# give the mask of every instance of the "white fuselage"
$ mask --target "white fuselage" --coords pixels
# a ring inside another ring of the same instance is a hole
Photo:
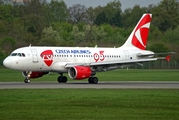
[[[12,52],[12,54],[6,58],[4,65],[9,68],[22,71],[46,71],[63,72],[67,72],[67,70],[65,67],[66,64],[79,64],[79,66],[82,62],[84,64],[93,63],[97,63],[110,62],[108,63],[115,61],[129,61],[138,60],[137,54],[151,54],[154,52],[144,50],[136,49],[130,50],[132,49],[116,48],[102,48],[74,47],[24,47],[16,50]],[[26,55],[24,57],[22,53]]]

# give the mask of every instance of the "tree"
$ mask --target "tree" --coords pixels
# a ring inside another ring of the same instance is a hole
[[[36,16],[42,16],[44,11],[43,12],[44,8],[42,8],[46,5],[44,4],[47,4],[46,0],[24,0],[23,4],[25,8],[24,9],[24,14],[32,14]]]
[[[118,27],[122,27],[122,21],[121,12],[119,11],[117,11],[115,15],[110,21],[110,25]]]
[[[79,31],[79,29],[77,25],[75,25],[73,26],[72,35],[74,39],[73,38],[75,45],[75,46],[79,46],[84,44],[85,37],[85,33],[83,31]]]
[[[0,27],[1,25],[0,30],[0,38],[1,38],[5,37],[8,33],[9,29],[8,28],[8,22],[4,21],[5,20],[0,20]]]
[[[89,24],[93,24],[96,17],[96,13],[97,14],[94,8],[93,7],[89,7],[87,11],[87,19],[88,17],[87,22]]]
[[[162,53],[169,52],[169,48],[162,43],[156,43],[149,46],[149,48],[150,50],[156,53]]]
[[[104,7],[104,11],[106,15],[106,16],[109,20],[113,18],[117,12],[121,13],[122,12],[121,7],[121,5],[120,0],[114,0],[114,1],[107,3],[108,4]]]
[[[5,51],[6,51],[7,54],[10,54],[11,51],[14,50],[15,46],[17,41],[14,39],[10,37],[5,37],[1,39],[0,40],[1,49]]]
[[[175,30],[169,29],[165,32],[164,37],[166,40],[164,41],[171,43],[178,44],[179,46],[179,39],[178,41],[179,37],[179,26],[178,24],[177,28],[173,29]]]
[[[158,27],[155,26],[151,23],[149,34],[149,35],[148,39],[152,42],[156,41],[154,42],[158,41],[156,42],[164,41],[164,36],[161,31],[160,31]]]
[[[12,13],[13,9],[13,6],[9,4],[5,5],[0,6],[0,20],[4,20],[8,22],[12,22],[14,19],[14,17]]]
[[[142,7],[142,9],[139,5],[135,5],[132,9],[130,8],[125,10],[122,17],[124,19],[122,21],[124,22],[122,23],[125,28],[134,27],[144,13],[146,13],[147,9],[146,7]]]
[[[61,39],[62,39],[66,42],[68,42],[72,40],[72,35],[71,34],[73,27],[74,26],[70,23],[66,22],[56,22],[52,23],[52,26],[53,30],[58,31],[58,35],[59,34]]]
[[[115,0],[112,2],[106,3],[108,4],[104,7],[102,7],[100,8],[99,6],[99,10],[101,10],[97,16],[94,22],[96,25],[100,25],[105,23],[109,24],[113,26],[119,26],[117,27],[121,26],[122,22],[121,15],[122,10],[121,9],[121,4],[119,0]]]
[[[40,45],[51,46],[58,46],[58,41],[60,44],[61,39],[59,33],[57,31],[53,30],[52,26],[51,26],[47,28],[44,28],[42,35],[42,37],[39,42],[38,44]]]
[[[105,12],[103,11],[100,13],[99,13],[94,22],[94,24],[98,25],[98,26],[102,24],[109,23],[109,21],[107,17],[106,16]]]
[[[63,22],[67,21],[67,19],[69,15],[68,16],[68,11],[67,6],[64,1],[60,0],[61,1],[57,0],[51,0],[50,4],[46,5],[45,8],[45,13],[44,13],[46,17],[46,19],[47,19],[49,23],[56,22]]]
[[[46,0],[26,0],[20,8],[19,6],[20,11],[19,12],[21,11],[23,13],[20,13],[22,22],[24,25],[25,30],[30,33],[34,36],[40,38],[43,28],[47,26],[47,23],[45,18],[43,14],[45,11],[44,12],[44,7],[46,3]]]
[[[153,20],[154,25],[158,27],[162,32],[166,32],[169,28],[175,29],[179,23],[178,18],[179,20],[179,2],[176,0],[164,0],[160,2],[158,6],[153,9],[153,16],[155,16],[155,18]]]
[[[42,30],[45,29],[43,28],[48,26],[48,25],[43,19],[45,18],[42,16],[36,16],[32,14],[30,14],[24,17],[25,20],[24,23],[25,28],[27,28],[27,32],[31,33],[33,36],[37,37],[41,37]]]
[[[71,23],[75,23],[82,22],[88,23],[88,21],[87,8],[83,5],[79,4],[75,4],[77,5],[74,5],[68,9],[69,15],[69,20]]]

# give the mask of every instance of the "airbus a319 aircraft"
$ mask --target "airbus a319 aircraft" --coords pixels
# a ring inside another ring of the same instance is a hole
[[[155,53],[146,49],[147,40],[149,31],[150,23],[152,18],[152,14],[144,14],[141,18],[136,26],[126,41],[121,47],[117,48],[103,48],[93,47],[95,48],[87,47],[46,47],[34,46],[24,47],[14,50],[3,62],[4,66],[10,69],[19,70],[17,71],[22,71],[22,74],[25,78],[24,83],[30,83],[32,78],[37,78],[41,77],[46,74],[49,74],[49,72],[55,72],[61,74],[57,79],[59,83],[67,83],[67,77],[62,75],[67,72],[71,79],[78,80],[88,79],[89,83],[97,84],[99,79],[95,76],[97,72],[107,71],[121,68],[129,66],[133,64],[137,64],[142,65],[143,62],[152,61],[157,60]]]

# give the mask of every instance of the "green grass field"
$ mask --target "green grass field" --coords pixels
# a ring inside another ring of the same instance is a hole
[[[119,120],[179,120],[179,90],[155,90],[148,90],[140,89],[136,90],[120,89],[13,89],[9,90],[5,89],[0,91],[0,120],[12,120],[10,119],[19,120],[42,120],[40,119],[49,120],[80,120],[78,119],[85,120]],[[147,70],[122,69],[113,71],[97,73],[99,81],[179,81],[179,70]],[[23,82],[23,77],[21,73],[16,71],[5,69],[0,69],[0,82]],[[32,80],[32,82],[37,81],[56,81],[58,74],[52,74],[36,79]]]
[[[10,119],[18,120],[43,120],[41,119],[48,120],[81,120],[117,120],[175,120],[179,120],[179,90],[133,90],[101,89],[17,89],[12,90],[0,90],[0,120],[12,120]]]
[[[137,69],[130,69],[128,70],[124,69],[121,69],[112,71],[104,72],[100,72],[95,75],[99,78],[99,81],[179,81],[179,70],[155,70]],[[24,78],[21,73],[22,72],[6,69],[0,69],[0,82],[18,82],[22,81],[23,83]],[[56,81],[59,75],[55,73],[51,73],[50,75],[46,75],[40,78],[32,80],[32,82],[35,81]],[[68,79],[69,81],[73,81],[69,78]],[[68,76],[67,74],[64,75]]]

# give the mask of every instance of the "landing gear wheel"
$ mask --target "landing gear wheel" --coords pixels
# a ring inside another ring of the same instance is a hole
[[[92,80],[94,84],[97,84],[98,82],[98,78],[97,77],[93,77],[93,79]]]
[[[92,78],[93,80],[93,77],[89,77],[91,78],[88,78],[88,81],[91,85],[93,83]]]
[[[26,78],[24,81],[24,83],[30,83],[32,81],[30,79]]]
[[[97,84],[98,82],[98,78],[96,77],[90,77],[88,80],[89,83],[92,84]]]
[[[63,83],[66,83],[67,82],[67,78],[68,77],[64,76],[62,78]]]
[[[57,79],[58,82],[61,83],[62,83],[62,78],[61,80],[62,76],[59,76]]]
[[[67,81],[67,77],[65,76],[59,76],[57,80],[58,80],[59,83],[66,83]]]

